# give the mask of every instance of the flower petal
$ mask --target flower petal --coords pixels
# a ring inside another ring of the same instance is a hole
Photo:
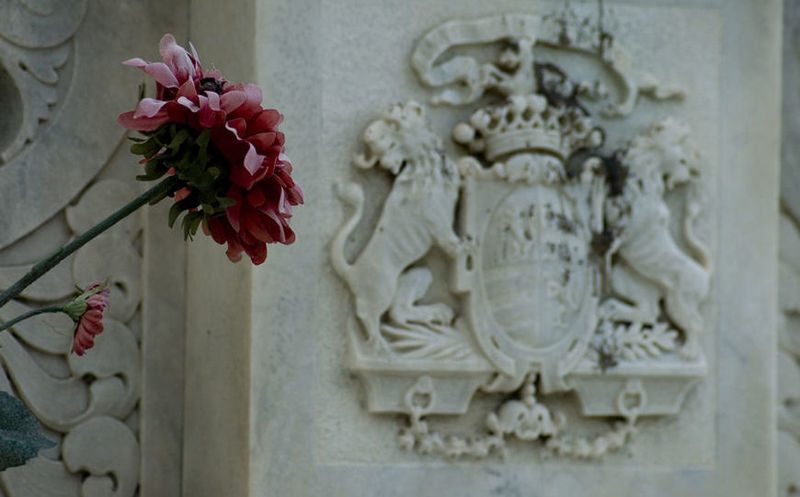
[[[217,111],[221,111],[220,102],[220,96],[218,93],[211,91],[205,93],[208,100],[209,106],[212,110]]]
[[[276,139],[276,132],[268,132],[258,133],[247,137],[247,140],[255,146],[257,150],[264,151],[275,143]]]
[[[180,97],[177,99],[177,103],[185,107],[193,112],[197,112],[202,108],[197,104],[196,104],[189,99],[185,97]],[[199,96],[200,100],[205,97]]]
[[[137,58],[132,58],[127,60],[122,63],[124,65],[136,67],[141,68],[143,68],[149,64],[150,63],[140,58],[136,57]]]
[[[184,187],[176,191],[174,195],[174,200],[175,202],[179,202],[191,195],[192,191],[189,187]]]
[[[238,119],[233,119],[226,122],[225,128],[233,132],[237,139],[241,139],[247,127],[247,124],[245,120],[241,118],[236,118]]]
[[[209,98],[203,95],[199,95],[199,100],[200,104],[199,107],[198,120],[201,126],[206,128],[210,128],[214,125],[216,118],[216,114],[210,105]],[[212,91],[211,94],[215,94]]]
[[[233,240],[228,240],[228,247],[226,251],[227,256],[231,262],[236,262],[240,261],[242,257],[241,255],[243,248],[241,244],[237,241]]]
[[[283,117],[277,110],[271,109],[266,109],[261,112],[249,123],[248,127],[262,131],[274,130],[282,121]]]
[[[259,265],[265,261],[267,256],[267,248],[265,243],[257,243],[249,246],[245,246],[245,250],[250,258],[254,265]]]
[[[264,159],[256,150],[251,144],[244,159],[243,164],[245,168],[250,174],[255,175],[259,170],[262,164]]]
[[[182,83],[188,79],[192,79],[195,74],[195,68],[187,51],[176,43],[175,38],[170,34],[165,34],[162,38],[159,45],[159,51],[165,64],[172,71],[179,82]]]
[[[134,118],[135,111],[130,111],[119,115],[117,121],[124,128],[137,131],[152,131],[171,120],[167,112],[160,113],[150,118]]]
[[[153,77],[156,82],[167,88],[177,88],[180,84],[178,78],[166,64],[162,63],[149,63],[142,68],[146,73]]]
[[[265,204],[266,200],[266,197],[261,189],[255,188],[247,193],[246,198],[249,204],[255,207],[259,207]]]
[[[235,90],[224,93],[221,97],[221,106],[223,110],[227,113],[231,113],[245,103],[247,99],[246,92],[242,91]]]
[[[258,86],[250,84],[242,87],[239,91],[243,91],[246,97],[245,102],[233,111],[233,115],[237,117],[241,117],[245,119],[250,119],[261,111],[262,92]]]
[[[191,42],[189,42],[190,50],[191,48],[191,53],[195,60],[199,65],[199,57],[195,47],[194,46]]]
[[[234,205],[226,209],[226,218],[234,231],[239,232],[240,230],[240,226],[241,206],[243,197],[240,189],[232,186],[227,193],[227,197],[232,199],[234,201]]]
[[[232,183],[248,191],[258,180],[258,177],[251,174],[241,165],[231,167],[230,175],[230,179]]]
[[[149,117],[155,116],[168,102],[149,98],[144,98],[138,104],[133,116],[134,118]]]
[[[180,87],[177,93],[177,97],[185,97],[195,102],[198,101],[198,96],[193,80],[186,80]]]

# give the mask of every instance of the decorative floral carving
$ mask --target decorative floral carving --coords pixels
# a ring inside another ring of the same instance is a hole
[[[140,281],[141,259],[134,247],[141,225],[135,217],[91,242],[73,259],[71,271],[50,273],[63,280],[48,287],[40,286],[33,295],[41,302],[62,301],[64,287],[85,286],[87,281],[107,278],[111,267],[115,278],[110,281],[111,305],[103,319],[106,330],[95,338],[95,347],[82,357],[70,353],[72,338],[69,332],[74,325],[62,315],[45,315],[18,323],[11,332],[0,335],[0,359],[3,365],[0,387],[19,396],[60,444],[49,457],[60,455],[60,459],[40,461],[0,473],[0,477],[12,497],[59,491],[59,495],[76,495],[97,495],[133,496],[138,484],[139,447],[136,435],[126,423],[136,408],[141,392],[141,351],[131,322],[141,299]],[[136,195],[131,186],[117,180],[101,180],[90,187],[66,215],[74,235],[110,208],[118,197],[104,195],[99,192],[117,192],[125,199]],[[0,318],[6,319],[29,307],[18,301],[12,301],[0,310]],[[85,261],[109,260],[110,255],[115,262],[100,268]],[[84,480],[81,476],[83,471],[90,473]],[[6,285],[12,280],[1,278]]]
[[[6,142],[4,149],[0,149],[0,163],[7,162],[22,150],[34,137],[41,122],[49,120],[52,106],[57,103],[57,88],[60,77],[58,70],[65,65],[72,52],[72,48],[68,41],[82,21],[87,5],[87,0],[39,1],[34,3],[22,0],[9,0],[0,5],[0,19],[13,21],[0,23],[0,71],[5,69],[19,94],[22,117],[19,128],[7,142],[0,135],[0,143]],[[9,88],[2,88],[10,97],[14,95]]]

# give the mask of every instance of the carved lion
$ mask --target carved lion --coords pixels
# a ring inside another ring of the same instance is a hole
[[[355,297],[356,314],[363,326],[369,343],[380,348],[386,346],[379,330],[381,317],[387,310],[394,321],[409,321],[415,318],[404,314],[411,310],[412,300],[424,294],[426,288],[415,288],[430,283],[430,278],[418,273],[428,269],[420,268],[406,272],[407,268],[424,256],[435,243],[453,257],[466,246],[453,231],[453,222],[460,181],[456,165],[443,154],[441,139],[427,127],[423,108],[417,102],[393,105],[382,117],[369,125],[362,136],[368,151],[354,157],[355,164],[362,168],[381,167],[396,175],[392,188],[385,202],[375,230],[366,246],[353,263],[348,263],[344,255],[345,242],[363,215],[364,191],[358,184],[351,183],[339,188],[341,199],[355,207],[355,212],[342,226],[332,242],[331,251],[332,264],[339,276],[346,281]],[[452,317],[452,311],[443,304],[416,307],[417,312],[426,311],[427,316],[416,319],[447,323]],[[398,281],[410,280],[400,286],[410,295],[398,295]]]
[[[634,139],[621,156],[621,163],[629,169],[622,190],[618,195],[608,196],[605,203],[605,221],[618,236],[610,252],[618,255],[621,262],[612,268],[611,281],[614,292],[621,299],[609,299],[600,311],[604,317],[614,320],[650,323],[655,322],[659,311],[659,302],[662,298],[665,311],[674,324],[684,332],[686,341],[682,350],[684,356],[693,357],[699,353],[699,340],[703,327],[699,306],[709,293],[710,273],[707,250],[694,235],[691,227],[700,207],[690,187],[687,199],[687,211],[683,224],[683,233],[686,244],[693,253],[689,255],[680,248],[670,233],[670,212],[663,197],[665,192],[683,184],[692,183],[698,175],[699,154],[691,139],[689,127],[673,119],[669,118],[655,124]]]

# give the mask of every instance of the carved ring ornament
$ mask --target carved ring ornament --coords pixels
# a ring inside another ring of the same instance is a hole
[[[593,459],[624,447],[634,433],[637,417],[678,414],[684,396],[707,373],[701,338],[706,329],[700,307],[709,295],[711,268],[707,249],[692,228],[702,209],[701,157],[687,125],[672,117],[656,121],[611,154],[602,151],[607,133],[593,121],[584,101],[601,101],[605,117],[623,118],[634,110],[637,95],[644,93],[655,99],[681,97],[680,91],[659,85],[653,76],[634,70],[626,51],[609,34],[569,13],[549,16],[509,15],[443,23],[421,39],[412,54],[412,65],[422,81],[438,90],[433,103],[473,107],[470,119],[453,127],[452,140],[464,154],[454,159],[445,152],[444,140],[426,122],[426,108],[414,101],[393,105],[363,131],[366,151],[354,157],[358,169],[383,168],[395,177],[370,240],[351,262],[345,255],[345,243],[363,215],[364,191],[356,182],[338,187],[340,197],[354,209],[331,243],[331,264],[353,293],[354,317],[350,322],[351,368],[364,379],[370,413],[405,413],[410,423],[398,435],[403,448],[450,457],[503,455],[509,437],[539,443],[546,455]],[[616,103],[599,82],[574,82],[557,65],[534,58],[534,46],[588,54],[622,83]],[[465,414],[477,390],[505,398],[486,417],[485,431],[469,438],[441,434],[429,427],[429,420]],[[570,435],[565,416],[546,405],[548,393],[575,391],[583,416],[620,420],[610,431],[587,438]],[[483,63],[469,56],[442,57],[467,44],[500,46],[494,61]],[[449,260],[449,275],[436,275],[426,260],[432,248],[439,248]],[[665,199],[678,191],[683,202],[680,237],[671,229],[673,213]],[[452,300],[444,303],[428,296],[433,282],[447,286]]]

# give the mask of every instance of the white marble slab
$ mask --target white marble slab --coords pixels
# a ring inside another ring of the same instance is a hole
[[[391,182],[388,176],[356,172],[350,157],[363,149],[359,134],[391,104],[410,99],[426,102],[434,129],[446,138],[455,118],[427,105],[432,92],[419,83],[408,62],[415,43],[432,28],[450,19],[469,19],[501,13],[547,13],[557,5],[525,2],[412,2],[276,3],[263,1],[257,7],[258,81],[286,115],[287,149],[308,199],[294,217],[299,239],[293,247],[271,250],[267,263],[253,272],[252,305],[250,492],[254,495],[529,495],[582,495],[590,487],[595,495],[770,495],[774,490],[774,351],[777,219],[773,213],[777,196],[779,84],[775,70],[779,60],[780,10],[777,2],[683,2],[607,3],[606,23],[642,68],[686,89],[684,101],[657,103],[643,98],[629,119],[608,124],[609,136],[627,137],[654,120],[673,114],[689,123],[704,159],[703,168],[710,200],[702,235],[713,248],[714,276],[711,295],[702,309],[709,330],[702,339],[709,372],[686,398],[678,415],[643,420],[631,449],[590,462],[555,459],[541,461],[537,451],[522,443],[514,444],[506,459],[452,462],[399,449],[394,439],[405,418],[367,412],[363,385],[348,369],[347,325],[353,318],[352,295],[334,272],[327,256],[331,240],[347,214],[332,189],[335,182],[356,180],[367,193],[366,213],[348,248],[351,258],[360,251],[374,227]],[[474,412],[450,428],[472,433],[496,400],[480,395],[473,399]],[[593,12],[594,5],[574,3],[581,12]],[[555,402],[568,406],[575,399],[565,398]],[[598,424],[582,425],[591,432]]]

